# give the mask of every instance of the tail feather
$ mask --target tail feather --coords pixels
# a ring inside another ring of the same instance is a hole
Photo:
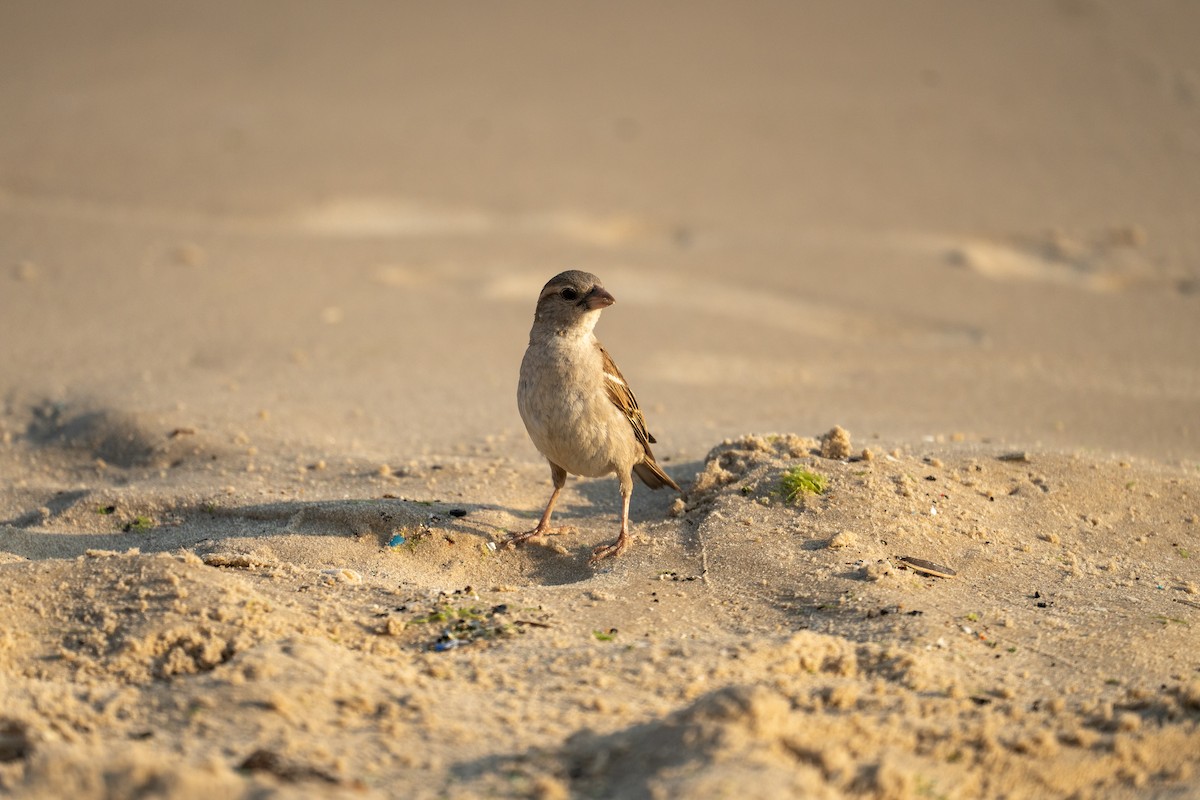
[[[647,487],[657,489],[668,486],[678,491],[682,491],[680,487],[665,473],[651,457],[633,466],[633,470]]]

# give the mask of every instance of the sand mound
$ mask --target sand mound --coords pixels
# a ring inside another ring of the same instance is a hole
[[[719,796],[732,795],[763,798],[787,796],[834,797],[817,769],[780,747],[780,729],[786,725],[791,710],[788,701],[778,693],[766,688],[739,686],[719,690],[667,720],[606,737],[583,735],[573,738],[569,770],[575,789],[594,795],[624,797],[664,795],[677,796]],[[719,770],[707,769],[719,764]]]
[[[316,497],[275,500],[178,491],[191,473],[127,474],[118,496],[130,508],[151,502],[168,511],[149,530],[72,531],[72,510],[3,529],[2,599],[9,624],[0,638],[0,785],[8,790],[98,796],[101,784],[187,797],[206,781],[231,795],[377,793],[402,784],[415,796],[512,794],[624,796],[741,793],[749,796],[960,797],[1088,790],[1111,796],[1184,786],[1200,756],[1200,689],[1187,667],[1196,587],[1195,524],[1179,503],[1200,492],[1194,475],[1178,469],[1047,454],[945,446],[919,453],[851,450],[849,433],[835,429],[820,440],[788,434],[732,438],[711,450],[670,517],[638,521],[633,551],[597,569],[587,563],[591,545],[611,534],[611,481],[571,483],[560,512],[579,532],[513,550],[503,538],[537,512],[466,499],[495,465],[466,458],[438,471],[416,467],[397,477],[354,466],[304,484]],[[643,494],[639,518],[672,501]],[[365,484],[388,497],[345,500]]]
[[[32,584],[13,580],[8,594],[15,616],[13,633],[0,654],[9,668],[41,680],[86,683],[98,678],[136,684],[209,671],[263,638],[290,629],[304,629],[310,626],[243,583],[203,565],[196,557],[121,555],[98,552],[70,562],[40,561],[27,566]]]

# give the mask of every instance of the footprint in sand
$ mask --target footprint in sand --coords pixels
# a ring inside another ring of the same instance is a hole
[[[1138,286],[1161,284],[1170,279],[1144,253],[1145,233],[1137,226],[1130,225],[1111,228],[1089,236],[1072,236],[1056,231],[1032,235],[1018,235],[996,238],[925,237],[916,246],[938,250],[950,264],[992,280],[1040,282],[1097,292],[1115,292]]]

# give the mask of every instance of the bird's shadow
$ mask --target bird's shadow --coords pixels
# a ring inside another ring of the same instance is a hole
[[[548,479],[534,508],[514,508],[502,503],[429,501],[393,498],[323,500],[223,505],[219,501],[184,503],[155,512],[147,521],[121,526],[121,509],[99,509],[95,512],[112,523],[97,522],[72,530],[72,517],[77,518],[95,492],[85,489],[58,492],[42,500],[37,509],[19,513],[0,523],[0,550],[27,559],[74,558],[96,551],[137,551],[148,554],[188,550],[203,556],[214,552],[254,549],[253,540],[282,536],[346,537],[382,548],[438,537],[473,548],[493,546],[501,550],[515,518],[518,531],[534,527],[552,488]],[[571,479],[557,509],[554,523],[604,535],[583,541],[577,536],[548,537],[521,545],[521,573],[530,580],[547,586],[582,581],[595,573],[590,561],[593,546],[616,539],[621,503],[617,480],[611,476],[599,479]],[[673,490],[652,492],[636,480],[630,513],[632,526],[663,518],[676,495]],[[691,464],[671,468],[677,481],[690,470]],[[113,530],[95,530],[110,523]]]
[[[567,489],[573,489],[576,494],[583,499],[593,514],[597,512],[612,515],[614,533],[619,525],[621,506],[621,497],[618,479],[611,475],[598,478],[568,478]],[[630,505],[630,522],[635,523],[639,521],[662,518],[674,502],[681,494],[667,486],[653,491],[635,476]],[[687,462],[666,468],[665,464],[659,464],[686,492],[689,484],[684,477],[693,478],[702,462]]]

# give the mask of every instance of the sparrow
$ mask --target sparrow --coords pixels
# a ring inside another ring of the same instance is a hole
[[[602,310],[616,302],[594,274],[571,269],[551,278],[539,294],[527,349],[521,364],[517,396],[519,411],[532,442],[549,463],[554,488],[540,521],[534,530],[511,535],[508,544],[515,545],[541,535],[569,532],[570,528],[551,528],[551,515],[568,473],[579,476],[598,477],[614,473],[619,481],[622,504],[620,532],[616,541],[593,549],[592,562],[622,554],[630,545],[628,519],[634,472],[651,490],[668,486],[680,492],[680,488],[657,464],[649,445],[655,443],[629,384],[593,332]]]

